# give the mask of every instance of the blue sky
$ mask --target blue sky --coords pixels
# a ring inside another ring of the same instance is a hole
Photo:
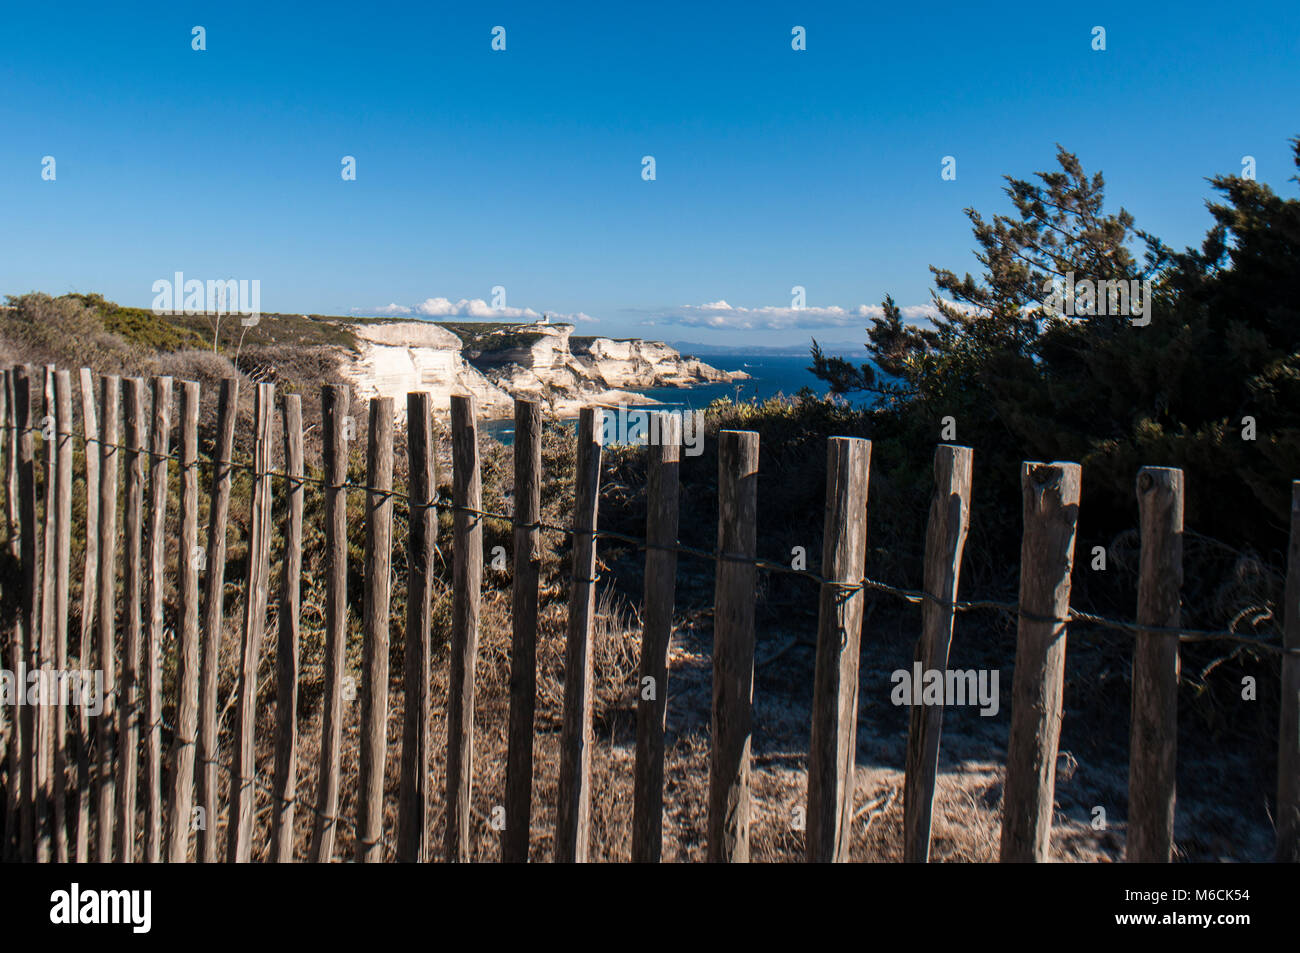
[[[375,314],[382,308],[440,315],[481,313],[501,285],[509,315],[548,312],[576,319],[585,333],[744,345],[861,340],[864,314],[890,292],[906,308],[929,303],[931,265],[974,270],[965,206],[1005,212],[1001,176],[1051,168],[1057,141],[1079,154],[1087,170],[1105,172],[1110,200],[1174,246],[1198,243],[1207,225],[1208,175],[1240,172],[1243,155],[1255,156],[1259,180],[1295,195],[1288,139],[1300,131],[1300,4],[1267,1],[1247,4],[1022,4],[985,12],[969,4],[700,4],[478,5],[316,3],[293,10],[270,3],[5,4],[0,21],[0,293],[96,291],[127,305],[150,306],[153,281],[173,276],[260,279],[262,311]],[[806,27],[807,50],[791,50],[793,26]],[[340,177],[343,155],[356,157],[356,181]],[[505,26],[506,50],[492,51],[492,27]],[[191,49],[193,26],[206,28],[206,51]],[[1090,49],[1095,25],[1106,28],[1106,51]],[[945,155],[957,158],[956,180],[940,178]],[[805,310],[791,311],[793,286],[806,288]],[[43,156],[55,157],[56,180],[42,179]],[[655,157],[655,180],[641,178],[644,155]]]

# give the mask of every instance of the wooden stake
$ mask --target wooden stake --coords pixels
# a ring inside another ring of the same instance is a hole
[[[6,369],[4,373],[4,389],[5,424],[7,431],[5,454],[6,521],[8,531],[6,547],[11,556],[18,559],[20,552],[19,532],[20,528],[18,503],[17,458],[18,433],[15,422],[14,371]]]
[[[586,406],[580,411],[575,482],[572,570],[566,644],[564,709],[560,743],[560,768],[555,843],[555,861],[585,863],[588,859],[590,836],[590,769],[592,726],[592,634],[595,605],[596,536],[603,423],[603,411]]]
[[[197,829],[196,857],[199,862],[213,863],[219,860],[217,841],[219,742],[217,719],[217,693],[221,646],[224,634],[225,571],[227,542],[226,535],[233,474],[232,466],[235,428],[238,414],[238,378],[222,379],[219,397],[217,431],[214,449],[205,563],[200,678],[198,769],[198,805],[202,826]]]
[[[84,448],[85,504],[85,551],[83,569],[80,634],[78,646],[79,667],[83,670],[92,670],[95,613],[97,608],[96,585],[98,574],[99,477],[101,452],[94,393],[94,379],[90,369],[83,367],[80,371],[80,384]],[[76,808],[76,830],[74,859],[78,864],[90,860],[90,814],[93,785],[90,760],[91,728],[87,707],[82,705],[77,708],[78,718],[75,756],[77,760],[78,779],[75,798]],[[112,686],[105,680],[103,689],[105,696]]]
[[[103,709],[96,723],[97,763],[95,785],[97,837],[96,859],[100,863],[109,863],[113,860],[115,786],[114,765],[116,711],[121,695],[115,647],[117,552],[118,541],[117,504],[121,455],[118,445],[120,438],[120,378],[114,375],[101,377],[101,427],[97,557],[98,567],[98,665],[103,670],[105,688]]]
[[[118,862],[132,863],[135,859],[138,757],[140,714],[142,706],[139,671],[142,629],[142,606],[141,595],[142,569],[145,426],[144,381],[138,377],[125,380],[126,460],[125,508],[124,513],[126,556],[124,596],[127,612],[126,629],[124,634],[121,694],[119,701],[119,750],[117,780],[117,823],[115,852]]]
[[[1132,715],[1126,860],[1130,862],[1170,862],[1173,850],[1179,649],[1177,637],[1167,633],[1139,632],[1136,638],[1132,681]],[[1182,546],[1184,502],[1184,476],[1180,469],[1145,467],[1140,471],[1137,483],[1142,545],[1140,559],[1137,624],[1176,629],[1181,623]]]
[[[73,463],[71,374],[67,371],[58,371],[55,376],[56,474],[52,499],[54,504],[54,533],[53,540],[55,579],[54,589],[53,634],[56,672],[69,672],[67,643],[70,577]],[[53,788],[54,858],[59,863],[68,863],[69,850],[65,812],[67,799],[67,714],[64,691],[59,690],[59,697],[53,710]]]
[[[163,599],[165,591],[166,513],[167,502],[172,396],[172,378],[164,376],[152,380],[153,415],[149,459],[151,504],[148,515],[149,567],[146,579],[149,620],[144,656],[146,713],[144,734],[145,750],[145,861],[151,863],[161,862],[163,833],[161,724],[162,708]]]
[[[1024,522],[1021,555],[1018,632],[1001,836],[1000,861],[1045,863],[1049,860],[1056,763],[1061,722],[1067,631],[1066,622],[1045,622],[1040,619],[1068,619],[1081,475],[1079,464],[1025,462],[1021,474]]]
[[[453,519],[454,583],[450,677],[448,703],[445,854],[448,862],[467,862],[470,858],[469,826],[471,813],[475,674],[478,644],[483,552],[481,516],[468,511],[481,509],[481,488],[475,399],[471,396],[452,395],[450,403],[453,447],[453,500],[456,507]]]
[[[756,536],[759,436],[756,432],[723,430],[718,433],[719,483],[718,559],[716,565],[713,647],[713,678],[708,833],[708,859],[712,862],[749,862],[750,795],[749,787],[755,630],[754,613],[756,578]]]
[[[969,524],[972,448],[942,445],[936,449],[935,464],[936,489],[931,503],[927,533],[924,579],[926,591],[948,605],[956,600],[961,560]],[[904,861],[926,863],[929,858],[933,799],[937,776],[943,705],[922,705],[920,699],[913,699],[908,740],[908,750],[904,790]],[[924,672],[946,672],[955,616],[953,609],[926,599],[922,606],[923,631],[914,656]]]
[[[430,744],[430,704],[431,610],[438,522],[433,504],[437,488],[436,453],[431,394],[412,391],[407,400],[409,529],[408,536],[408,573],[404,665],[405,691],[397,848],[398,861],[424,863],[428,858]]]
[[[813,694],[806,827],[806,857],[809,862],[845,862],[849,860],[854,806],[860,641],[865,599],[861,584],[865,571],[867,503],[871,442],[863,439],[835,437],[828,440],[826,508],[823,547],[818,632]]]
[[[347,549],[346,495],[350,391],[347,385],[324,385],[322,389],[322,425],[324,470],[326,622],[325,645],[325,691],[320,752],[317,810],[313,832],[311,860],[317,863],[332,862],[339,800],[339,753],[343,713],[342,686],[347,630],[347,604],[346,585]]]
[[[256,386],[253,479],[250,521],[248,571],[239,681],[235,741],[231,759],[231,802],[227,835],[227,863],[245,863],[251,861],[256,774],[255,742],[257,705],[258,671],[263,641],[268,594],[270,549],[272,488],[270,479],[274,398],[274,384],[262,383]]]
[[[659,415],[659,440],[648,445],[647,518],[647,542],[644,587],[644,620],[639,671],[633,810],[632,861],[658,864],[662,858],[662,830],[666,711],[668,692],[668,653],[671,640],[677,563],[677,553],[669,548],[678,544],[681,437],[679,416],[672,414]]]
[[[300,583],[302,572],[302,543],[304,496],[304,463],[301,398],[297,393],[283,396],[284,456],[286,466],[284,540],[278,621],[277,666],[276,738],[272,812],[271,859],[274,863],[293,862],[296,780],[296,722],[297,718],[300,628]]]
[[[19,822],[19,801],[17,796],[20,785],[18,707],[13,705],[12,718],[4,706],[0,704],[0,725],[4,728],[5,750],[8,768],[3,808],[4,840],[0,844],[0,857],[5,862],[16,861],[15,832]],[[0,372],[3,384],[0,388],[0,437],[3,441],[2,449],[7,471],[9,462],[14,456],[14,430],[10,416],[12,404],[8,397],[11,387],[8,368]],[[6,552],[16,544],[16,495],[5,481],[7,530]],[[21,660],[21,648],[16,627],[8,631],[6,661],[13,666],[12,671],[18,672],[17,662]]]
[[[47,363],[43,372],[44,415],[37,425],[42,434],[42,445],[45,467],[42,497],[43,507],[43,526],[38,537],[42,562],[41,577],[40,615],[41,619],[37,667],[52,676],[57,672],[55,622],[55,500],[57,493],[57,474],[55,416],[55,367]],[[41,704],[37,714],[37,738],[38,750],[37,779],[38,791],[35,816],[36,830],[36,861],[46,863],[53,859],[54,809],[55,715],[53,705]]]
[[[18,624],[17,643],[21,649],[16,671],[29,672],[39,667],[39,645],[41,628],[39,543],[38,534],[33,426],[36,393],[34,383],[35,369],[30,365],[17,365],[13,374],[17,458],[16,465],[20,526],[20,613]],[[18,711],[20,756],[20,810],[19,857],[25,862],[36,861],[36,803],[39,793],[37,785],[37,723],[33,706],[22,706]]]
[[[527,862],[530,843],[534,721],[536,698],[536,656],[540,529],[541,441],[542,416],[540,402],[515,400],[514,467],[514,500],[511,668],[505,815],[506,827],[501,833],[502,859],[506,862]]]
[[[364,560],[363,625],[363,682],[356,861],[375,864],[385,859],[383,840],[383,786],[385,769],[389,663],[389,614],[391,583],[393,444],[394,407],[392,398],[381,397],[370,400],[367,458],[366,533]]]
[[[183,864],[188,858],[190,833],[192,825],[198,717],[200,659],[199,626],[199,568],[203,554],[198,545],[198,510],[199,474],[197,429],[200,407],[200,384],[185,380],[180,394],[180,419],[181,531],[178,560],[181,629],[178,650],[176,681],[176,708],[177,728],[171,751],[171,788],[168,836],[168,861]]]

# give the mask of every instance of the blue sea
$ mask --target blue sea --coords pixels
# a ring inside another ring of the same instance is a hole
[[[827,385],[808,370],[812,360],[807,356],[758,357],[747,355],[708,355],[702,359],[711,366],[728,371],[743,371],[749,374],[751,379],[728,383],[704,384],[689,388],[652,388],[640,392],[667,405],[701,410],[714,400],[725,397],[738,401],[762,400],[781,394],[792,396],[805,386],[819,395],[827,393]]]
[[[722,370],[747,372],[751,379],[725,383],[703,384],[688,388],[662,387],[636,391],[660,402],[664,408],[703,409],[714,400],[725,397],[737,401],[763,400],[781,394],[791,397],[806,386],[819,396],[827,393],[827,385],[807,370],[812,360],[807,356],[710,355],[702,356],[705,363]],[[512,420],[482,422],[481,429],[507,445],[512,444],[514,429]]]

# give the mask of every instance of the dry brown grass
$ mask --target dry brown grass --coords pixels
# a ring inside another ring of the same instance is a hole
[[[636,669],[640,629],[635,613],[605,590],[600,597],[595,636],[595,739],[591,769],[592,811],[591,860],[630,861]],[[678,634],[674,644],[665,775],[664,861],[697,863],[706,859],[709,752],[707,721],[691,715],[691,709],[708,708],[708,675],[698,634]],[[510,604],[504,589],[485,590],[476,675],[473,793],[470,858],[492,863],[501,859],[499,835],[490,825],[491,812],[503,799],[509,688]],[[539,614],[538,679],[530,859],[538,863],[552,860],[563,698],[563,656],[567,610],[562,592],[554,590]],[[969,759],[944,767],[936,792],[932,860],[943,862],[988,862],[997,860],[1003,770],[1000,762]],[[804,836],[797,820],[807,794],[805,751],[756,751],[751,778],[752,803],[751,858],[756,862],[799,862],[804,856]],[[852,860],[866,862],[902,861],[903,774],[899,768],[858,765]],[[323,675],[318,644],[305,639],[302,670],[305,703],[298,722],[299,808],[296,817],[296,859],[307,857],[312,828],[320,727],[319,683]],[[432,676],[431,859],[443,858],[447,676],[446,632],[435,625]],[[340,813],[344,818],[336,842],[336,859],[350,860],[355,850],[351,823],[356,811],[360,703],[345,705]],[[404,701],[398,665],[390,689],[384,823],[388,860],[394,860]],[[1123,840],[1113,833],[1100,835],[1078,820],[1059,815],[1054,850],[1057,860],[1094,861],[1117,860]],[[263,660],[258,753],[259,773],[268,780],[273,768],[272,739],[275,711],[271,681],[276,639],[270,637]],[[270,831],[270,796],[259,791],[254,860],[267,860]],[[223,645],[223,666],[233,670],[239,642],[233,626]],[[436,594],[435,617],[448,623],[451,592],[443,587]],[[778,700],[756,698],[756,735],[763,735],[761,722]],[[360,645],[352,642],[347,670],[360,682]]]
[[[593,707],[598,736],[592,758],[593,856],[626,860],[630,855],[631,819],[631,750],[628,745],[640,632],[627,609],[614,604],[607,593],[601,600],[595,634],[595,695]],[[474,774],[471,858],[491,862],[500,858],[499,834],[489,826],[493,808],[503,802],[509,698],[510,605],[506,591],[487,588],[482,605],[479,649],[475,677]],[[541,607],[538,629],[538,682],[534,759],[532,860],[549,860],[553,844],[554,810],[558,779],[558,744],[563,702],[564,647],[567,607],[560,597]],[[445,789],[448,632],[438,627],[449,623],[450,590],[443,587],[436,595],[432,681],[430,854],[440,859],[445,828],[442,807]],[[302,678],[306,696],[317,699],[306,712],[300,710],[298,747],[300,808],[296,815],[297,858],[306,857],[311,838],[321,723],[319,695],[323,670],[319,645],[304,639]],[[396,859],[391,837],[396,828],[404,697],[398,665],[390,689],[385,787],[385,823],[389,860]],[[342,755],[343,779],[340,812],[346,819],[355,816],[360,703],[345,704]],[[271,681],[275,638],[271,638],[262,664],[264,704],[259,706],[259,772],[269,778],[273,768],[272,736],[275,714]],[[270,795],[259,793],[255,859],[265,859],[270,830]],[[336,857],[347,860],[354,852],[351,823],[342,824],[336,843]],[[223,650],[223,665],[233,669],[238,643],[232,630]],[[347,671],[360,682],[359,643],[353,642]],[[621,721],[612,738],[601,728]]]

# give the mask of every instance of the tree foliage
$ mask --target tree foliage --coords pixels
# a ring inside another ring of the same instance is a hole
[[[1098,533],[1116,531],[1134,522],[1133,478],[1140,465],[1180,466],[1188,471],[1188,523],[1226,539],[1276,546],[1288,523],[1290,482],[1300,470],[1300,200],[1278,196],[1266,184],[1230,175],[1209,180],[1220,198],[1208,205],[1214,222],[1200,247],[1176,252],[1136,226],[1128,211],[1107,212],[1103,176],[1086,174],[1077,157],[1058,146],[1058,168],[1029,180],[1006,178],[1013,213],[987,218],[968,208],[981,273],[975,276],[934,267],[933,328],[905,324],[890,297],[866,334],[871,363],[858,367],[823,354],[814,341],[812,371],[838,393],[861,391],[881,396],[872,415],[877,432],[911,442],[934,442],[943,416],[956,418],[958,442],[975,447],[979,469],[1014,473],[1023,459],[1071,459],[1084,463],[1085,524]],[[1073,281],[1152,281],[1150,323],[1142,326],[1123,314],[1058,315],[1044,305],[1052,285],[1073,276]],[[1002,481],[1008,528],[1017,527],[1018,494],[1012,481]],[[1246,418],[1254,418],[1257,434],[1250,440]],[[1300,169],[1299,137],[1292,142]],[[1132,247],[1145,246],[1139,261]]]

